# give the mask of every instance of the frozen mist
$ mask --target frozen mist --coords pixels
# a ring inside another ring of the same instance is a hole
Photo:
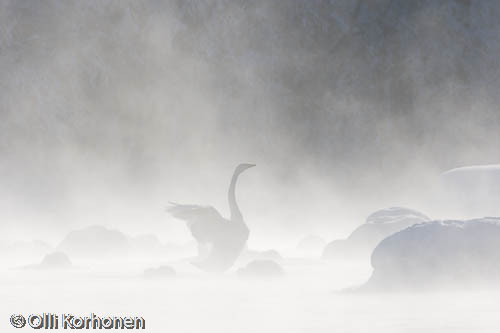
[[[498,332],[498,243],[500,134],[500,62],[500,3],[492,0],[293,0],[277,1],[255,0],[0,0],[0,332],[20,332],[8,321],[13,314],[70,313],[81,316],[144,316],[148,332]],[[241,218],[227,202],[227,187],[235,167],[246,160],[259,166],[238,178],[237,200]],[[208,211],[217,221],[187,215],[202,207],[218,207]],[[171,215],[164,211],[169,201],[181,203]],[[238,222],[239,229],[228,228],[223,216]],[[202,260],[204,270],[191,265]]]

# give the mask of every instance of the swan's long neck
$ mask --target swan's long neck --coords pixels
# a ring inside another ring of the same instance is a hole
[[[236,202],[235,189],[237,181],[239,175],[240,174],[235,171],[232,177],[228,193],[228,199],[230,211],[230,220],[234,222],[243,222],[243,220],[242,215]]]

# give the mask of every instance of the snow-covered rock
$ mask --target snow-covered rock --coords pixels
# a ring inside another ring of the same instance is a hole
[[[325,259],[353,259],[368,260],[373,249],[377,246],[380,241],[396,232],[415,224],[430,221],[428,217],[421,213],[411,209],[399,207],[393,207],[391,208],[383,209],[375,212],[368,216],[365,223],[354,230],[348,238],[344,240],[335,240],[331,242],[325,247],[322,257]]]
[[[455,208],[463,210],[469,214],[492,215],[500,215],[500,206],[498,203],[500,200],[500,164],[495,165],[485,165],[469,166],[452,169],[443,173],[441,176],[448,200],[451,200],[450,204],[454,204]]]
[[[500,282],[500,218],[483,218],[464,221],[437,221],[421,224],[417,224],[384,239],[373,252],[371,262],[374,269],[372,276],[363,288],[371,289],[430,288],[437,286],[446,286],[465,285],[474,286],[476,282],[480,285],[492,282]]]

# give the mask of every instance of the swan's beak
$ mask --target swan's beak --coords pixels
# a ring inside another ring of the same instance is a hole
[[[236,169],[235,168],[235,172],[240,173],[248,169],[257,166],[254,164],[247,163],[243,163],[239,165],[238,165]]]
[[[241,164],[239,167],[245,169],[251,168],[256,166],[256,164],[246,163]]]
[[[256,166],[256,164],[247,164],[245,169],[248,169]]]

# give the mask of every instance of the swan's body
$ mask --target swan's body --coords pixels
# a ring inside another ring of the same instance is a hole
[[[228,192],[228,199],[230,211],[230,219],[223,218],[217,210],[210,206],[205,206],[174,204],[167,210],[176,218],[181,219],[187,222],[187,226],[198,243],[200,249],[205,247],[209,247],[209,252],[204,257],[200,252],[200,259],[192,263],[204,271],[224,271],[231,267],[238,257],[244,248],[249,235],[249,230],[244,221],[242,215],[236,202],[235,189],[238,177],[243,171],[254,166],[254,164],[241,164],[236,167],[232,177]]]

